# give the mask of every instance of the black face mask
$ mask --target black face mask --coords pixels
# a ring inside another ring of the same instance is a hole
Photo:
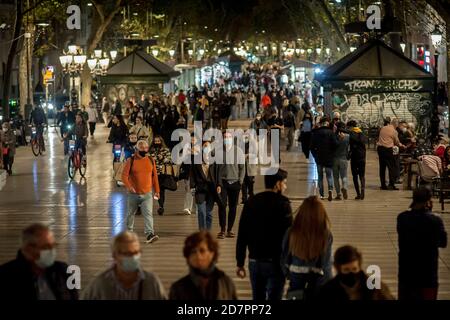
[[[361,282],[361,280],[364,274],[361,270],[360,272],[356,273],[351,272],[347,274],[340,274],[338,275],[339,281],[343,284],[348,287],[354,287],[357,283]]]
[[[136,142],[130,142],[131,145],[134,146],[137,144],[137,140]]]
[[[147,151],[138,151],[138,152],[141,157],[145,157],[147,153]]]

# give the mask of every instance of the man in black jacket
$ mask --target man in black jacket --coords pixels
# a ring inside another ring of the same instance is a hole
[[[33,224],[22,231],[22,246],[17,255],[16,259],[0,266],[0,281],[2,288],[0,295],[1,301],[8,300],[26,301],[35,300],[74,300],[78,299],[78,292],[76,288],[69,289],[67,279],[71,275],[67,273],[67,264],[55,260],[56,253],[55,248],[56,244],[53,234],[46,225],[38,224]]]
[[[366,155],[366,138],[361,129],[357,125],[356,120],[352,120],[347,123],[347,127],[349,128],[350,142],[349,140],[350,148],[351,171],[353,177],[353,181],[357,196],[354,198],[357,200],[363,200],[365,197],[365,177]],[[361,186],[358,185],[360,180]]]
[[[244,206],[240,220],[236,249],[237,271],[238,277],[243,278],[247,275],[244,267],[247,247],[249,251],[249,269],[253,295],[253,300],[281,300],[284,288],[285,278],[281,268],[281,254],[282,242],[285,232],[292,224],[292,209],[288,198],[282,195],[286,188],[287,178],[287,172],[279,168],[277,173],[273,175],[265,175],[265,183],[266,191],[260,193],[249,199]]]
[[[439,252],[438,248],[447,248],[447,236],[442,219],[438,216],[432,213],[432,194],[430,190],[426,188],[420,188],[413,191],[413,201],[409,210],[398,215],[397,220],[397,227],[399,250],[398,290],[399,294],[399,300],[436,300],[438,291],[438,266]]]
[[[321,199],[325,198],[324,197],[323,174],[323,170],[325,170],[328,187],[328,201],[332,201],[332,192],[334,187],[333,174],[333,165],[335,149],[336,149],[338,141],[336,136],[330,128],[329,120],[326,118],[322,118],[320,122],[321,127],[313,130],[311,138],[311,151],[316,163],[318,175],[318,185]]]

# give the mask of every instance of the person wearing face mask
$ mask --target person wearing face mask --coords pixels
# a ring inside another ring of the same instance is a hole
[[[425,187],[422,187],[413,191],[413,201],[410,206],[410,210],[400,213],[397,218],[397,226],[399,253],[398,256],[398,294],[399,300],[407,300],[411,301],[424,300],[436,300],[438,293],[438,272],[439,248],[447,248],[447,233],[444,226],[443,220],[437,215],[433,214],[432,191]]]
[[[163,286],[160,280],[154,273],[143,270],[141,264],[141,256],[142,252],[138,237],[134,232],[124,231],[115,236],[112,242],[112,256],[114,260],[113,265],[94,279],[84,290],[81,295],[81,300],[165,300],[167,297]]]
[[[219,211],[222,205],[222,200],[220,196],[223,188],[223,183],[222,179],[223,173],[223,166],[215,163],[211,163],[211,146],[209,141],[205,141],[203,145],[202,164],[195,164],[191,166],[190,177],[190,188],[194,190],[195,200],[197,207],[198,226],[200,230],[211,230],[212,224],[212,212],[214,207],[214,203],[218,203]]]
[[[252,129],[256,130],[256,134],[259,135],[259,129],[267,129],[267,125],[265,121],[263,120],[262,115],[261,113],[257,113],[255,119],[251,122],[250,127],[250,129]]]
[[[22,244],[15,260],[6,263],[0,266],[0,281],[2,288],[0,291],[0,297],[2,301],[9,300],[23,301],[42,300],[78,300],[78,289],[68,289],[67,282],[70,275],[67,271],[68,265],[60,261],[56,261],[56,242],[52,231],[45,225],[37,223],[29,226],[22,231]]]
[[[186,238],[183,249],[183,253],[189,268],[189,274],[177,281],[170,287],[169,300],[211,301],[222,300],[237,300],[237,295],[235,286],[231,278],[216,266],[219,254],[218,249],[218,243],[208,231],[201,231],[193,234]]]
[[[155,135],[154,138],[153,143],[149,151],[150,156],[155,161],[158,178],[160,180],[159,176],[166,173],[167,166],[172,164],[172,160],[171,153],[169,149],[166,145],[163,138],[159,135]],[[158,214],[162,215],[164,214],[165,194],[165,189],[163,185],[160,185],[160,196],[158,200],[159,205]]]
[[[138,116],[135,120],[135,124],[129,131],[129,135],[134,134],[137,136],[137,140],[148,140],[150,135],[148,128],[143,125],[143,120],[142,118]]]
[[[240,220],[236,246],[237,276],[242,279],[246,277],[245,263],[247,248],[249,253],[249,270],[253,296],[253,300],[281,300],[284,289],[285,277],[281,268],[282,241],[287,230],[293,224],[292,211],[289,199],[283,195],[287,187],[287,172],[279,168],[276,174],[264,176],[266,190],[257,194],[246,202],[242,211]]]
[[[3,136],[0,142],[2,143],[2,147],[3,167],[7,171],[9,175],[12,175],[12,166],[14,162],[14,158],[16,150],[16,136],[13,131],[9,122],[4,122],[2,125]]]
[[[365,301],[378,300],[395,300],[389,289],[382,281],[379,288],[370,289],[367,285],[368,275],[362,269],[362,254],[354,247],[347,245],[337,249],[334,255],[334,266],[337,272],[336,276],[325,284],[321,289],[316,301],[324,301],[343,302],[353,300],[361,300]]]
[[[128,191],[128,203],[127,226],[128,231],[133,231],[135,214],[139,206],[144,217],[144,231],[146,238],[146,243],[151,243],[159,239],[159,236],[154,233],[153,218],[153,199],[159,199],[160,195],[160,190],[155,162],[152,158],[147,156],[149,147],[147,141],[141,139],[137,144],[137,150],[135,154],[126,161],[122,174],[122,181]]]
[[[223,182],[223,187],[221,195],[223,204],[224,205],[219,207],[219,222],[221,230],[218,234],[218,239],[230,238],[234,238],[235,236],[234,232],[232,231],[236,217],[237,208],[241,187],[244,181],[245,173],[245,150],[241,150],[238,146],[234,145],[233,140],[233,135],[229,132],[225,132],[223,142],[224,142],[223,165],[223,174],[222,178]],[[228,222],[227,219],[227,206],[228,208]]]
[[[310,148],[311,142],[312,128],[313,130],[312,112],[308,111],[304,113],[304,116],[300,124],[300,131],[299,140],[301,143],[302,152],[304,153],[307,163],[309,163]]]

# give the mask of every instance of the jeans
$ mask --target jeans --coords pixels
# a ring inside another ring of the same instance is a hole
[[[228,203],[229,210],[228,213],[228,224],[227,231],[231,231],[234,225],[235,220],[240,190],[241,188],[239,181],[234,183],[230,184],[225,180],[224,180],[221,194],[222,198],[223,206],[220,206],[219,211],[219,222],[221,229],[221,231],[225,231],[227,224],[226,217],[227,201]]]
[[[287,127],[285,128],[288,141],[287,147],[287,151],[291,150],[292,147],[294,142],[295,127]]]
[[[197,204],[197,212],[199,229],[202,230],[206,230],[210,231],[212,226],[212,213],[214,206],[214,200],[212,196],[208,194],[205,195],[205,199],[206,200],[201,203]]]
[[[93,136],[96,128],[96,122],[89,122],[89,127],[90,135]]]
[[[300,139],[301,143],[302,151],[307,159],[309,159],[310,151],[311,139],[311,135],[312,135],[311,131],[305,132],[307,131],[302,131],[300,134]]]
[[[83,139],[76,139],[75,144],[75,150],[81,149],[83,155],[86,155],[86,141]]]
[[[185,197],[184,203],[184,207],[185,211],[187,209],[192,212],[196,211],[195,210],[195,202],[193,201],[194,199],[192,192],[190,188],[190,183],[189,179],[183,179],[184,185]]]
[[[281,300],[283,294],[285,281],[285,277],[281,269],[280,262],[278,261],[274,262],[268,261],[260,261],[251,259],[249,262],[249,270],[251,285],[252,286],[253,300],[261,301],[262,300]]]
[[[365,188],[365,168],[366,164],[364,160],[363,161],[359,160],[351,160],[351,168],[355,190],[358,196],[361,195],[361,190],[362,192]],[[359,181],[361,182],[361,188],[360,190]]]
[[[256,116],[257,109],[256,108],[256,102],[254,101],[250,101],[250,99],[247,103],[248,107],[248,115],[250,119],[254,119]]]
[[[348,163],[347,159],[336,159],[334,160],[333,169],[333,177],[337,195],[341,195],[341,190],[340,179],[342,179],[342,188],[348,190],[348,182],[347,173]]]
[[[328,191],[333,191],[334,186],[333,183],[333,170],[331,167],[327,167],[317,164],[318,180],[318,184],[319,188],[320,196],[324,196],[323,176],[323,170],[325,169],[326,176],[328,188]]]
[[[389,185],[394,186],[396,178],[395,162],[395,158],[393,154],[393,148],[387,148],[380,146],[378,146],[377,150],[379,158],[379,173],[381,186],[384,187],[386,186],[386,181],[385,174],[386,168],[388,168],[389,176]]]
[[[242,201],[245,202],[246,202],[249,196],[252,197],[254,196],[254,188],[255,178],[256,177],[252,176],[245,175],[244,181],[242,185]]]
[[[127,227],[128,231],[133,231],[135,214],[139,205],[144,219],[144,232],[146,236],[154,234],[153,221],[153,216],[152,212],[153,208],[153,192],[148,193],[139,195],[139,194],[128,193],[128,204]]]
[[[164,208],[165,200],[165,190],[164,188],[160,186],[160,196],[158,200],[158,203],[160,208]]]
[[[232,120],[236,120],[238,117],[239,111],[241,111],[237,109],[239,108],[235,105],[231,107],[232,111]]]

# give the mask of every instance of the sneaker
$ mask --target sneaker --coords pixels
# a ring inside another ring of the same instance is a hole
[[[336,196],[334,200],[342,200],[341,195],[340,194]]]
[[[345,188],[341,188],[343,189],[341,190],[343,195],[344,200],[347,200],[348,198],[348,194],[346,189]]]
[[[188,209],[184,209],[184,211],[183,211],[185,215],[191,215],[191,211]]]
[[[323,200],[324,200],[324,196],[322,195],[320,195],[320,199]]]
[[[381,186],[380,189],[383,190],[388,190],[388,187],[384,185],[385,186]]]
[[[217,238],[220,239],[224,239],[225,237],[225,233],[226,232],[222,231],[218,233]]]
[[[234,238],[235,236],[235,235],[232,231],[228,231],[226,235],[227,238]]]
[[[388,187],[388,190],[399,190],[399,188],[398,188],[394,185],[392,185]]]
[[[161,217],[164,213],[164,208],[160,207],[158,210],[158,213]]]
[[[154,242],[158,240],[159,238],[159,236],[154,234],[149,234],[151,235],[148,235],[146,239],[146,243],[149,244]]]
[[[332,201],[333,197],[332,191],[328,191],[328,201]]]
[[[358,194],[355,198],[355,200],[361,200],[361,196],[359,195]]]

